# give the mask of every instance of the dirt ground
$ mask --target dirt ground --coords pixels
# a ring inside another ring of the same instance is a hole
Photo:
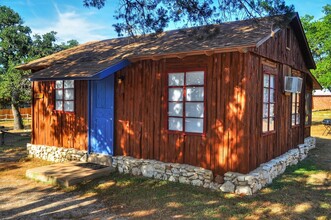
[[[48,164],[48,162],[34,159],[33,160],[23,159],[25,155],[24,150],[8,150],[0,153],[0,219],[118,219],[114,214],[110,213],[103,203],[99,201],[95,195],[90,195],[88,194],[82,195],[78,192],[68,192],[53,186],[33,181],[25,178],[25,171],[29,168]]]

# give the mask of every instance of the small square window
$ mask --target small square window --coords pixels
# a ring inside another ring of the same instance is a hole
[[[72,80],[59,80],[55,82],[55,110],[60,111],[69,112],[73,112],[74,110],[74,81]]]

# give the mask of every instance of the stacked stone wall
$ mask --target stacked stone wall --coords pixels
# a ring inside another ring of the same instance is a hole
[[[29,157],[34,157],[53,162],[57,162],[78,161],[83,161],[83,162],[87,161],[87,151],[82,151],[70,148],[64,148],[52,146],[40,145],[27,144],[27,149]]]
[[[119,173],[131,174],[135,176],[141,176],[174,182],[178,182],[191,185],[214,189],[219,189],[220,184],[213,182],[213,174],[211,170],[206,169],[185,164],[171,163],[165,163],[160,161],[152,160],[138,159],[130,157],[124,156],[114,156],[113,159],[112,166],[117,169]]]
[[[316,143],[315,138],[310,137],[305,139],[304,144],[301,144],[282,155],[266,163],[262,164],[256,169],[247,174],[228,172],[224,174],[224,180],[218,176],[214,177],[212,171],[210,170],[185,164],[171,163],[165,163],[160,161],[143,159],[138,159],[127,156],[115,156],[111,157],[107,156],[91,155],[89,159],[86,151],[80,151],[73,149],[28,144],[27,149],[30,157],[35,157],[54,162],[77,161],[85,161],[105,163],[114,167],[120,173],[130,174],[136,176],[143,176],[157,179],[183,183],[226,192],[249,195],[255,193],[272,182],[272,180],[284,172],[288,166],[294,165],[307,157],[308,151],[315,147]]]
[[[225,183],[220,187],[221,191],[225,192],[229,192],[239,194],[251,195],[255,193],[267,185],[272,183],[273,179],[285,172],[286,167],[291,166],[296,164],[307,157],[309,150],[315,148],[316,144],[316,139],[311,137],[306,138],[304,144],[297,145],[297,148],[289,150],[289,151],[282,155],[273,159],[266,163],[261,164],[258,168],[254,170],[247,174],[236,173],[234,172],[229,172],[225,173],[224,178]]]

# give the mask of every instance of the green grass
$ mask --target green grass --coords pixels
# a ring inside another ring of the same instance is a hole
[[[323,119],[331,118],[331,110],[327,110],[323,111],[316,111],[312,112],[312,123],[313,125],[317,124],[321,124]]]
[[[0,126],[3,126],[8,129],[13,129],[14,123],[14,121],[12,120],[8,120],[6,121],[0,121]],[[29,120],[23,119],[23,124],[26,129],[30,129],[31,125],[31,120]]]

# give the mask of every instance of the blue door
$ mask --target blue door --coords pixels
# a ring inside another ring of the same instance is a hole
[[[114,115],[114,73],[108,77],[101,80],[91,81],[90,88],[91,93],[90,126],[90,152],[100,154],[113,155],[113,137]]]

